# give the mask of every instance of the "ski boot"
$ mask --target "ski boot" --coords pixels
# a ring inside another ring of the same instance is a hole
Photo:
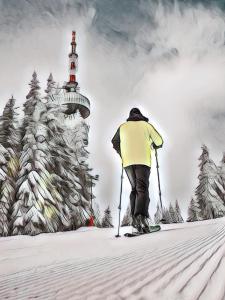
[[[150,224],[148,222],[147,217],[146,217],[142,215],[138,215],[137,218],[139,224],[141,228],[142,229],[138,232],[145,233],[150,233],[150,229],[149,228]]]
[[[138,230],[139,232],[144,234],[149,233],[155,232],[160,230],[161,229],[160,225],[150,225],[150,224],[147,217],[142,215],[138,215],[137,218],[137,219],[139,226]]]
[[[133,215],[132,218],[132,224],[131,222],[132,227],[133,227],[139,231],[138,229],[140,226],[140,225],[136,217]]]
[[[144,233],[142,229],[142,226],[138,216],[132,216],[132,225],[131,223],[132,227],[134,227],[137,231],[139,233]]]

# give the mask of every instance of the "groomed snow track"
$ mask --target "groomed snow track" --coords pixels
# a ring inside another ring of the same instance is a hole
[[[0,284],[0,299],[80,299],[105,299],[118,299],[191,300],[225,300],[225,218],[216,220],[190,224],[164,225],[164,231],[131,239],[123,237],[117,239],[113,237],[114,231],[106,229],[99,229],[81,232],[41,235],[37,237],[17,237],[0,239],[1,266],[6,270],[1,269]],[[24,244],[21,240],[25,239]]]

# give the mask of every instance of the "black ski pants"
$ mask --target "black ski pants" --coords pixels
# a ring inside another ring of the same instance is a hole
[[[131,189],[130,197],[131,215],[136,217],[139,213],[140,214],[144,216],[149,217],[149,213],[148,210],[150,201],[149,194],[149,180],[150,172],[151,168],[145,165],[131,165],[124,168],[125,170],[131,185],[132,191]]]

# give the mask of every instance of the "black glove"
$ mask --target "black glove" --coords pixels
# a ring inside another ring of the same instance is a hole
[[[157,146],[156,144],[152,143],[153,148],[156,149],[162,148],[162,145]]]

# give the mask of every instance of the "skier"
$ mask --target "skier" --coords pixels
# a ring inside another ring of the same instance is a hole
[[[112,139],[113,147],[121,157],[123,167],[125,170],[132,188],[130,195],[130,202],[132,222],[132,226],[137,229],[141,233],[146,233],[150,232],[150,226],[148,222],[149,214],[148,209],[150,200],[149,197],[149,179],[151,167],[151,146],[155,149],[161,148],[163,144],[163,140],[161,136],[152,125],[148,122],[148,118],[142,115],[142,114],[138,108],[132,108],[129,114],[129,117],[125,123],[121,124]]]

